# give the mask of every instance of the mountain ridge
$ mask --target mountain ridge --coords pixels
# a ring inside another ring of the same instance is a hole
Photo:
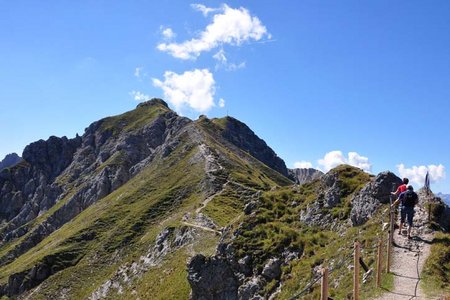
[[[372,242],[383,231],[378,219],[389,201],[386,195],[392,184],[402,181],[390,171],[372,176],[355,167],[342,165],[303,184],[294,184],[282,159],[245,124],[231,117],[209,119],[205,116],[192,120],[176,115],[162,99],[152,99],[123,114],[104,118],[89,125],[83,134],[72,139],[53,137],[30,144],[24,152],[23,161],[13,167],[0,171],[0,297],[39,299],[46,298],[103,299],[119,297],[149,299],[199,299],[223,296],[227,299],[274,298],[284,299],[291,296],[311,277],[327,256],[332,257],[353,242],[355,237]],[[350,271],[342,268],[332,291],[338,298],[348,293]],[[439,206],[433,219],[437,224],[445,219]],[[311,289],[310,296],[317,296],[317,289]]]
[[[242,168],[235,169],[234,164],[240,161],[258,165],[260,169],[282,183],[288,184],[289,180],[253,158],[251,149],[237,150],[242,145],[235,141],[227,141],[222,136],[222,129],[218,126],[205,128],[205,120],[192,121],[177,115],[159,98],[138,105],[135,110],[117,116],[101,119],[87,127],[82,137],[77,136],[73,139],[51,137],[46,141],[42,140],[31,144],[24,149],[24,163],[0,173],[0,185],[10,187],[0,194],[0,203],[17,204],[13,207],[3,204],[1,214],[3,221],[0,230],[1,243],[0,254],[0,265],[5,270],[17,269],[22,256],[28,257],[29,250],[43,243],[54,233],[58,233],[60,228],[91,206],[111,194],[132,179],[154,165],[182,153],[175,161],[183,162],[192,155],[189,159],[191,165],[205,164],[206,177],[201,176],[192,183],[192,173],[187,177],[182,174],[189,182],[178,191],[166,186],[167,191],[173,190],[168,199],[183,199],[200,192],[207,195],[215,192],[224,182],[216,182],[217,178],[213,173],[222,171],[212,166],[209,156],[218,156],[209,150],[210,146],[199,147],[204,144],[214,143],[232,156],[225,162],[230,170],[234,168],[236,179],[248,180],[252,175],[239,173]],[[22,273],[14,273],[15,279],[10,278],[7,285],[2,285],[3,294],[12,295],[20,294],[38,284],[57,271],[48,269],[48,256],[43,256],[44,260],[36,265],[47,276],[38,275],[23,277]],[[234,130],[254,139],[258,139],[245,125]],[[262,173],[256,181],[270,188],[272,181]],[[155,173],[161,173],[166,167],[161,166]],[[70,260],[67,266],[78,262]],[[226,149],[233,145],[232,152]],[[26,274],[36,271],[31,268]],[[275,153],[270,149],[267,153]],[[198,154],[188,154],[193,151]],[[228,157],[223,153],[222,157]],[[240,153],[237,157],[234,153]]]

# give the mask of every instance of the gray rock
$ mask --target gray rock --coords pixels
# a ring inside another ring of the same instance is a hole
[[[274,259],[269,259],[269,260],[265,265],[261,274],[270,281],[271,280],[275,279],[279,279],[281,275],[281,260],[277,258],[272,258]]]
[[[238,297],[240,300],[244,300],[255,299],[256,294],[260,291],[263,285],[260,278],[258,277],[252,277],[239,287],[238,292]]]
[[[390,199],[390,195],[393,185],[398,186],[403,181],[391,172],[383,172],[378,174],[374,181],[371,182],[362,188],[360,192],[353,197],[352,202],[352,208],[350,214],[350,218],[353,226],[364,224],[374,213],[381,203],[389,203]]]
[[[239,283],[231,267],[225,259],[216,257],[207,258],[199,253],[193,257],[188,265],[188,280],[192,290],[191,295],[191,299],[196,300],[231,300],[238,299],[238,291]]]
[[[258,206],[256,201],[251,201],[245,205],[244,208],[244,213],[247,215],[251,214],[257,207]]]
[[[17,164],[21,161],[22,161],[22,158],[15,153],[9,153],[11,154],[7,154],[4,159],[0,161],[0,170],[2,169],[11,167]]]
[[[319,170],[311,168],[296,168],[294,169],[288,169],[289,175],[290,178],[294,180],[295,183],[300,185],[306,183],[310,182],[321,177],[324,173]]]
[[[288,178],[289,175],[285,163],[282,159],[278,157],[276,153],[245,124],[234,118],[230,117],[226,117],[226,126],[221,135],[227,140],[236,146],[245,151],[271,168],[277,171]]]

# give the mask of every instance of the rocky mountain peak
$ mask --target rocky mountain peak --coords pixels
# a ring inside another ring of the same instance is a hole
[[[297,184],[301,184],[313,181],[313,180],[318,178],[324,174],[322,171],[312,168],[297,168],[293,169],[288,169],[289,174],[290,178],[294,179],[294,180]]]
[[[0,170],[6,168],[11,167],[15,165],[21,161],[21,157],[15,153],[9,153],[11,154],[7,154],[4,159],[0,161]]]
[[[161,105],[166,107],[169,108],[168,104],[163,100],[159,98],[152,98],[152,99],[141,103],[136,106],[136,108],[143,107],[153,106],[157,105]]]
[[[289,176],[287,168],[284,161],[267,145],[265,141],[261,139],[244,123],[232,117],[228,116],[227,117],[213,120],[222,130],[222,137],[267,165],[278,172],[287,177]]]

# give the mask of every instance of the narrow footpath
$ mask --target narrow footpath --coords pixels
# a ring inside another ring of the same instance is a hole
[[[408,239],[406,235],[406,228],[403,235],[399,235],[397,228],[394,233],[393,262],[390,269],[394,276],[394,286],[392,290],[388,290],[381,296],[375,300],[404,300],[440,299],[426,296],[421,287],[421,273],[425,262],[430,253],[431,243],[433,236],[432,230],[428,229],[426,224],[427,216],[426,212],[421,208],[416,206],[416,212],[414,218],[412,233],[411,232],[412,239]]]

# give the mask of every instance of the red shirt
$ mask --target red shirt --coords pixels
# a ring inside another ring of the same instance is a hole
[[[399,186],[395,193],[397,195],[398,195],[403,192],[407,190],[407,188],[406,184],[403,184]]]

